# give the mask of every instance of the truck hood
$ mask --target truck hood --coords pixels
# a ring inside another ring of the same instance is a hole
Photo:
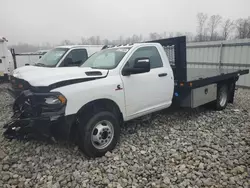
[[[30,66],[23,66],[18,68],[14,70],[13,71],[13,76],[18,74],[22,74],[26,72],[34,71],[38,71],[44,68],[47,68],[45,67],[41,67],[29,65]]]
[[[73,80],[78,79],[84,79],[99,78],[107,76],[108,72],[108,70],[100,69],[94,69],[86,67],[72,67],[50,68],[42,67],[26,66],[28,67],[24,67],[17,69],[13,72],[13,76],[17,78],[22,79],[28,82],[29,82],[30,85],[35,86],[49,86],[49,85],[63,81]]]

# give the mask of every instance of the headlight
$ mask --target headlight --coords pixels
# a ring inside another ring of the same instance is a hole
[[[45,98],[45,103],[50,105],[53,104],[65,104],[66,102],[66,98],[62,95],[58,95],[60,96],[50,96]]]
[[[59,99],[55,97],[52,96],[50,97],[45,98],[45,103],[48,104],[60,104],[61,103]]]

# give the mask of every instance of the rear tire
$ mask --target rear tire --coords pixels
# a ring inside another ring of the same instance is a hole
[[[89,116],[89,117],[85,119],[85,118],[80,119],[79,124],[79,134],[78,144],[79,148],[83,151],[83,153],[89,157],[100,157],[104,155],[105,155],[105,153],[114,149],[119,139],[120,135],[120,127],[118,119],[112,112],[106,111],[101,111],[94,114]]]
[[[225,85],[220,85],[222,86],[218,87],[217,94],[217,100],[215,102],[215,106],[214,106],[216,110],[221,110],[225,109],[228,103],[229,98],[229,94],[228,85],[224,84]]]

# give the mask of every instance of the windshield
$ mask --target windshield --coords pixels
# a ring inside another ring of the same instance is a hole
[[[82,66],[80,67],[88,67],[100,69],[112,69],[116,67],[125,55],[129,50],[131,48],[126,48],[122,47],[124,48],[115,48],[102,50],[94,54],[86,60]]]
[[[35,65],[37,66],[54,67],[55,67],[63,56],[68,50],[68,48],[56,48],[51,50],[41,57],[42,58],[38,60]]]

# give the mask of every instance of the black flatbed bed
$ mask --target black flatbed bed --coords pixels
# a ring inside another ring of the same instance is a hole
[[[200,87],[208,84],[215,83],[232,78],[237,77],[238,77],[241,75],[248,74],[249,72],[249,70],[248,69],[242,70],[235,69],[217,68],[218,69],[212,68],[214,69],[208,68],[187,68],[187,80],[184,82],[182,83],[186,83],[183,85],[186,85],[190,87],[190,83],[193,83],[191,84],[193,88]]]
[[[230,69],[222,67],[214,68],[189,68],[187,64],[186,57],[186,36],[177,37],[166,39],[162,39],[151,41],[147,41],[147,43],[160,43],[164,48],[167,55],[173,71],[175,83],[174,100],[179,105],[185,107],[196,107],[209,102],[215,100],[221,87],[225,84],[228,88],[228,102],[233,103],[234,99],[235,87],[237,81],[240,75],[248,74],[250,70],[246,69]]]
[[[246,70],[229,69],[221,68],[215,69],[193,68],[187,68],[187,82],[189,82],[197,80],[205,79],[215,77],[221,76],[234,73],[243,74]]]

